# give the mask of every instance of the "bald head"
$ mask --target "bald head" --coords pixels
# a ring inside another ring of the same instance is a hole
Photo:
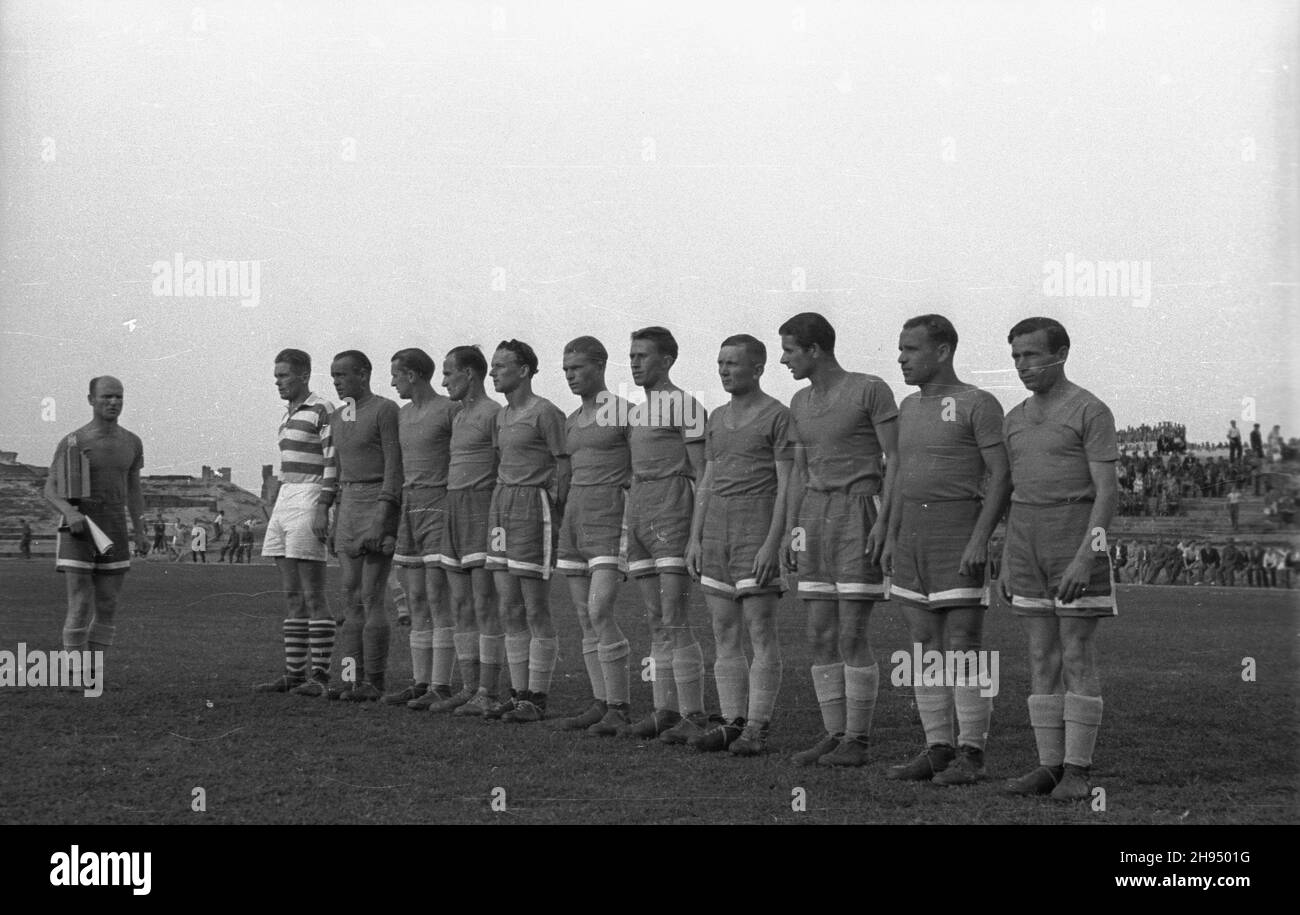
[[[101,387],[113,388],[120,395],[123,391],[122,383],[114,377],[105,375],[92,378],[89,384],[89,397],[94,398],[97,394],[97,389]]]
[[[122,409],[124,389],[122,383],[112,376],[98,376],[90,381],[88,400],[92,408],[96,421],[115,423]]]

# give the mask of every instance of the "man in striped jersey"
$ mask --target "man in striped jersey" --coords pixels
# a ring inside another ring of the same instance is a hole
[[[539,366],[532,347],[516,339],[501,342],[492,358],[490,373],[497,391],[505,395],[507,402],[497,415],[496,438],[499,454],[498,475],[490,510],[487,567],[493,571],[505,630],[506,655],[512,682],[511,696],[483,713],[485,717],[523,724],[543,720],[558,648],[549,606],[550,577],[553,563],[555,505],[563,503],[568,487],[569,470],[564,431],[564,415],[552,402],[532,392],[532,383]]]
[[[1014,795],[1047,795],[1064,803],[1090,798],[1089,769],[1103,710],[1095,638],[1098,620],[1117,615],[1106,535],[1119,497],[1115,463],[1119,457],[1113,414],[1102,401],[1064,376],[1071,343],[1065,328],[1052,318],[1036,317],[1017,322],[1008,335],[1013,361],[1022,383],[1033,395],[1007,412],[1004,429],[1013,485],[1000,587],[1028,633],[1032,694],[1028,697],[1029,715],[1037,746],[1040,767],[1006,783],[1003,790]]]
[[[329,425],[333,405],[310,390],[311,358],[305,351],[286,348],[275,356],[273,371],[278,394],[287,407],[277,433],[280,454],[279,483],[261,554],[275,559],[288,612],[283,623],[285,672],[279,679],[254,687],[259,692],[293,691],[296,695],[325,696],[336,627],[325,596],[326,543],[328,506],[338,485]]]
[[[450,399],[460,404],[452,423],[448,477],[447,515],[441,552],[457,617],[457,630],[454,641],[464,680],[463,689],[450,699],[429,706],[431,711],[453,711],[458,716],[481,716],[496,705],[498,683],[505,656],[505,645],[492,574],[486,567],[489,513],[497,474],[496,421],[500,406],[485,394],[486,360],[478,347],[458,346],[448,352],[443,362],[443,384]]]
[[[446,517],[447,492],[446,488],[452,420],[458,405],[433,389],[431,381],[435,366],[431,357],[421,349],[407,348],[394,353],[390,366],[392,384],[401,398],[409,402],[400,407],[398,419],[404,478],[399,527],[394,561],[402,570],[409,615],[413,685],[385,696],[385,704],[405,704],[416,711],[452,697],[451,683],[455,654],[455,623],[448,597],[441,551]]]
[[[623,732],[625,736],[681,744],[705,731],[709,723],[704,714],[702,681],[703,655],[688,620],[689,588],[685,554],[689,539],[694,496],[693,483],[703,473],[706,412],[700,403],[673,383],[669,374],[680,349],[671,331],[657,325],[632,332],[629,357],[634,382],[643,388],[647,399],[632,412],[630,440],[633,479],[627,495],[628,560],[629,574],[638,581],[651,632],[653,711]]]
[[[815,746],[794,756],[796,765],[864,766],[879,684],[879,671],[868,634],[873,601],[888,599],[887,583],[878,562],[885,540],[889,492],[882,493],[882,461],[895,462],[898,412],[890,387],[877,376],[843,370],[834,355],[835,330],[820,313],[801,313],[780,326],[784,363],[796,380],[809,379],[810,385],[794,393],[790,407],[795,438],[795,478],[789,487],[790,504],[786,515],[796,523],[783,545],[785,564],[799,573],[798,593],[809,613],[808,629],[813,655],[812,676],[826,734]]]
[[[973,784],[984,776],[984,755],[993,701],[979,685],[975,661],[981,646],[984,616],[988,603],[988,542],[1004,510],[1011,483],[1003,438],[1003,410],[992,394],[958,380],[952,360],[959,339],[950,321],[940,315],[924,315],[906,321],[899,339],[899,362],[905,383],[921,388],[900,404],[897,472],[890,466],[888,488],[893,495],[882,565],[891,575],[891,598],[900,603],[912,638],[922,652],[955,652],[954,681],[931,685],[918,678],[912,683],[927,748],[911,762],[889,769],[888,778],[930,781],[945,786]],[[954,741],[952,718],[955,708],[958,730]]]
[[[585,713],[559,721],[561,729],[584,730],[594,736],[613,736],[630,723],[629,643],[615,618],[615,599],[622,574],[619,565],[625,490],[630,478],[629,403],[608,391],[605,381],[608,350],[595,337],[583,336],[568,342],[563,353],[563,368],[570,390],[582,399],[581,406],[566,419],[566,445],[572,472],[560,534],[558,567],[566,576],[582,632],[582,654],[590,681],[594,701]]]
[[[709,416],[706,433],[705,470],[697,494],[690,544],[686,555],[688,570],[701,581],[712,618],[716,644],[715,676],[723,722],[688,742],[699,751],[730,750],[732,755],[755,756],[764,752],[782,673],[777,630],[777,607],[784,588],[780,575],[780,550],[785,524],[786,493],[792,459],[789,410],[759,387],[767,356],[765,345],[749,334],[739,334],[724,339],[717,359],[720,379],[731,400]],[[749,666],[742,646],[742,625],[749,631],[755,663]]]
[[[341,691],[340,698],[350,701],[373,701],[383,697],[390,633],[383,600],[396,541],[403,479],[397,404],[370,391],[371,363],[363,353],[352,349],[336,355],[330,369],[338,396],[346,402],[331,415],[331,433],[338,465],[340,503],[334,519],[333,540],[340,560],[347,613],[341,639],[345,681],[351,659],[352,683]]]

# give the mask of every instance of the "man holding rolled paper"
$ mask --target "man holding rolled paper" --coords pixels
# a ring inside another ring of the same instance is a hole
[[[113,644],[118,600],[125,574],[130,568],[131,543],[125,518],[128,511],[138,548],[143,552],[148,542],[142,519],[143,499],[140,483],[143,452],[141,439],[118,424],[123,404],[123,385],[114,377],[102,376],[90,380],[88,401],[93,411],[92,421],[59,441],[44,492],[46,501],[64,516],[58,533],[57,570],[67,575],[68,611],[63,630],[63,646],[68,650],[102,651]]]

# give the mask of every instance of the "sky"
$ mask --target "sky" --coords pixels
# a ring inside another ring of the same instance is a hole
[[[1186,423],[1191,440],[1222,439],[1229,419],[1300,435],[1296,398],[1297,230],[1297,2],[625,3],[64,2],[7,0],[0,9],[0,450],[47,464],[59,437],[90,419],[85,386],[92,375],[115,374],[126,386],[122,424],[144,438],[147,475],[232,465],[235,482],[256,492],[262,464],[274,463],[281,406],[271,379],[274,354],[288,346],[314,356],[313,388],[335,399],[327,369],[335,352],[360,348],[377,365],[373,390],[391,397],[386,361],[407,345],[441,356],[454,345],[522,338],[541,356],[536,390],[568,412],[577,406],[559,371],[564,342],[591,333],[610,348],[609,387],[631,392],[626,343],[633,328],[666,325],[682,344],[673,379],[713,408],[725,400],[714,366],[719,342],[732,333],[754,333],[770,349],[764,388],[786,402],[797,386],[779,363],[779,324],[798,311],[822,311],[836,326],[841,364],[885,378],[899,399],[908,393],[895,364],[901,322],[928,311],[946,314],[959,330],[958,376],[992,390],[1008,409],[1027,395],[1012,373],[1006,331],[1027,315],[1055,316],[1072,334],[1068,376],[1109,403],[1120,426],[1167,419]],[[243,268],[244,291],[206,284],[208,263]],[[1122,261],[1128,282],[1087,286],[1085,277]],[[201,283],[167,285],[177,258],[205,275]]]

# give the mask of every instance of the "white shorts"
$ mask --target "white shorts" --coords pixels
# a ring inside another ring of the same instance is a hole
[[[276,502],[267,528],[261,555],[265,557],[284,557],[294,559],[326,562],[328,558],[326,544],[316,538],[311,529],[313,518],[322,486],[318,483],[283,483],[280,487]]]

